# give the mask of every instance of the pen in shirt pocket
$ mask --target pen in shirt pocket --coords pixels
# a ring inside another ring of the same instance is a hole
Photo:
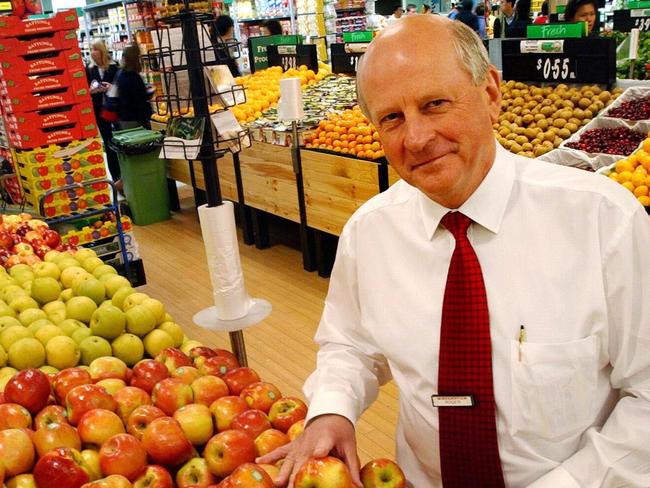
[[[526,339],[526,334],[524,324],[520,325],[519,337],[518,342],[519,342],[518,349],[518,359],[520,363],[522,360],[522,352],[523,344]]]

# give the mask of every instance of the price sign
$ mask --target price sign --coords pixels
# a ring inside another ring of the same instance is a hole
[[[616,48],[614,39],[602,38],[569,38],[560,40],[542,40],[536,41],[528,40],[506,39],[501,42],[502,65],[503,69],[502,78],[508,80],[543,83],[593,83],[613,85],[616,78]]]
[[[348,53],[345,48],[345,44],[341,43],[336,43],[331,45],[331,52],[330,57],[333,72],[339,74],[356,74],[358,62],[362,54],[363,53]]]
[[[250,37],[248,40],[248,47],[251,70],[254,72],[257,70],[263,69],[269,66],[267,52],[268,46],[275,45],[299,44],[302,40],[302,36],[288,36],[274,35],[272,36],[266,36]]]
[[[635,28],[644,31],[650,31],[650,9],[637,9],[629,10],[625,10],[618,10],[614,11],[614,29],[623,32],[629,32]]]
[[[314,44],[300,44],[296,45],[283,45],[279,46],[275,45],[268,46],[267,50],[268,66],[280,66],[285,71],[292,68],[297,68],[301,65],[305,65],[315,72],[318,72],[318,63],[317,46]]]

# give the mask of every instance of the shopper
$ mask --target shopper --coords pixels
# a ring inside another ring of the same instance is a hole
[[[412,15],[417,13],[417,6],[414,4],[408,4],[406,8],[406,14],[408,15]]]
[[[483,40],[487,39],[486,23],[485,14],[485,6],[482,2],[476,6],[475,12],[478,22],[478,31],[479,37]]]
[[[393,378],[400,394],[400,417],[397,432],[397,458],[413,488],[510,488],[650,487],[650,275],[642,270],[650,270],[650,219],[633,195],[602,176],[559,165],[535,161],[509,153],[495,142],[492,125],[500,114],[499,76],[478,37],[463,24],[432,16],[413,16],[385,30],[372,42],[357,68],[359,104],[378,130],[388,161],[403,179],[364,204],[350,219],[342,232],[316,341],[320,345],[316,370],[304,384],[309,406],[305,431],[295,442],[257,460],[268,463],[287,455],[277,481],[279,486],[310,457],[322,457],[333,451],[347,463],[359,487],[354,425],[364,410],[376,399],[380,386]],[[437,62],[430,64],[431,46],[436,46]]]
[[[596,28],[598,7],[596,0],[569,0],[565,9],[565,18],[566,22],[586,22],[588,27],[588,36],[593,37],[598,35],[598,29]]]
[[[213,42],[216,46],[217,55],[221,61],[221,64],[224,64],[228,66],[233,77],[242,76],[236,61],[233,57],[231,52],[227,45],[227,43],[234,41],[234,21],[229,15],[219,15],[215,21],[216,36],[213,32]]]
[[[396,5],[393,9],[393,11],[392,15],[388,17],[387,22],[388,25],[390,25],[402,18],[403,14],[403,9],[400,5]]]
[[[116,81],[118,92],[118,105],[119,125],[121,129],[131,128],[140,126],[149,129],[151,128],[150,119],[152,112],[151,105],[149,100],[151,95],[144,82],[140,74],[141,70],[140,49],[137,44],[132,44],[124,48],[121,63],[121,71]]]
[[[461,7],[457,16],[455,20],[463,23],[469,27],[478,34],[479,28],[479,23],[477,15],[472,12],[473,4],[473,0],[462,0]]]
[[[109,172],[113,181],[118,181],[120,178],[120,169],[117,155],[110,145],[112,138],[112,123],[105,120],[100,115],[103,107],[105,94],[111,86],[118,71],[117,64],[113,62],[104,41],[96,41],[91,44],[91,63],[86,70],[97,126],[103,142]]]
[[[422,4],[422,14],[430,14],[431,12],[431,7],[427,4]]]
[[[548,0],[546,0],[542,3],[541,8],[541,13],[534,19],[533,23],[536,24],[547,24],[549,19],[548,16]]]
[[[528,12],[523,9],[526,16],[520,16],[520,12],[515,7],[514,0],[500,0],[500,13],[494,23],[493,32],[494,30],[494,38],[513,38],[526,37],[526,29],[530,5],[530,1],[526,0],[528,4]],[[523,2],[521,0],[517,3]]]
[[[266,20],[261,23],[260,28],[261,32],[263,36],[276,35],[282,35],[283,32],[281,23],[277,20]]]
[[[457,16],[459,13],[458,3],[454,2],[452,2],[451,7],[451,9],[447,16],[450,20],[455,20]]]

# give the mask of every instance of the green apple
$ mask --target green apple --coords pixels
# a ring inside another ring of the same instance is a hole
[[[93,314],[90,323],[90,328],[93,334],[110,340],[115,338],[122,334],[124,331],[126,323],[125,313],[111,304],[110,305],[100,306]]]
[[[40,329],[46,325],[54,325],[50,320],[46,319],[38,319],[27,326],[28,330],[35,336],[35,335]]]
[[[72,338],[65,336],[58,336],[52,338],[47,344],[45,348],[46,352],[46,360],[48,364],[60,370],[73,367],[77,365],[80,359],[80,347]]]
[[[96,257],[90,257],[80,262],[82,263],[82,267],[88,272],[92,274],[94,270],[100,266],[104,265],[104,263],[100,258]]]
[[[145,336],[143,341],[145,350],[150,357],[155,357],[164,349],[174,347],[174,340],[168,333],[160,329],[154,329]]]
[[[8,361],[11,367],[21,370],[29,368],[38,368],[44,364],[45,360],[45,349],[43,346],[37,339],[28,337],[15,341],[8,350]]]
[[[97,308],[95,301],[88,297],[84,296],[75,296],[66,302],[66,317],[81,321],[88,324],[93,314]]]
[[[97,278],[98,278],[104,274],[108,273],[117,274],[117,271],[112,266],[104,264],[102,264],[93,270],[92,274]]]
[[[112,350],[113,356],[120,359],[130,367],[134,366],[138,362],[144,357],[144,346],[142,340],[137,336],[126,332],[112,341]]]
[[[175,322],[173,318],[169,313],[165,313],[165,317],[164,322]]]
[[[183,343],[180,348],[183,353],[189,356],[190,351],[195,347],[199,347],[204,345],[198,341],[192,340],[188,340]]]
[[[82,263],[87,259],[93,257],[97,257],[96,253],[94,250],[87,248],[79,248],[75,254],[75,259],[76,259],[81,263]]]
[[[78,275],[73,278],[71,287],[73,290],[82,282],[91,279],[95,279],[92,275],[88,273],[83,273],[85,274],[80,274]]]
[[[74,294],[73,290],[69,288],[62,291],[59,297],[59,301],[66,302],[70,300],[74,295]]]
[[[47,319],[47,314],[41,310],[36,308],[30,308],[25,310],[18,315],[18,320],[26,327],[32,323],[37,320],[43,319]]]
[[[47,364],[37,368],[44,373],[49,374],[55,374],[61,371],[57,368],[53,366]]]
[[[9,275],[13,277],[22,274],[26,272],[31,272],[31,267],[28,265],[23,263],[19,263],[11,267],[9,271]]]
[[[74,332],[81,328],[87,328],[85,324],[77,320],[71,319],[65,319],[56,325],[63,331],[65,335],[71,337]]]
[[[135,306],[126,311],[126,317],[127,331],[141,337],[143,337],[155,328],[156,324],[156,318],[150,310],[142,305],[135,305]]]
[[[106,293],[108,297],[112,298],[119,289],[123,287],[131,287],[130,283],[127,278],[119,275],[106,274],[101,277],[107,276],[104,283],[106,289]]]
[[[4,329],[0,335],[0,345],[7,351],[9,350],[11,345],[21,339],[28,338],[33,338],[32,334],[25,326],[19,325],[21,326],[14,326]]]
[[[74,267],[69,267],[63,270],[60,277],[61,282],[65,288],[72,288],[73,280],[78,276],[88,274],[82,267],[78,266],[72,266]]]
[[[0,301],[0,317],[4,316],[15,317],[16,315],[16,311],[3,301]]]
[[[43,306],[42,309],[46,314],[51,321],[57,325],[61,322],[66,319],[66,306],[64,302],[59,300],[54,301],[50,302]]]
[[[7,353],[4,348],[0,345],[0,367],[5,367],[7,363],[8,357]]]
[[[31,296],[42,305],[57,300],[62,290],[61,285],[57,280],[51,277],[42,277],[38,278],[35,278],[31,287]]]
[[[41,327],[40,327],[38,331],[34,333],[34,337],[45,346],[52,338],[65,335],[62,330],[58,327],[52,324],[47,324]]]
[[[179,348],[182,344],[184,339],[184,333],[180,325],[179,325],[174,322],[168,321],[169,322],[164,322],[158,326],[158,329],[162,330],[168,333],[172,338],[174,342],[173,347]]]
[[[9,306],[17,313],[23,312],[23,311],[31,308],[34,309],[39,309],[38,303],[32,298],[26,294],[24,295],[18,296],[9,302]]]
[[[81,361],[83,365],[88,365],[97,358],[105,356],[112,356],[112,349],[110,344],[107,340],[100,337],[90,335],[92,336],[86,338],[78,345],[81,353]]]
[[[114,294],[112,298],[112,304],[124,310],[124,302],[127,297],[131,295],[136,293],[132,287],[126,287],[126,286],[117,290]]]
[[[50,277],[57,280],[60,278],[61,272],[58,266],[51,262],[40,262],[33,265],[32,268],[35,278]]]
[[[91,279],[84,280],[74,286],[73,288],[75,295],[80,296],[86,296],[90,298],[98,305],[104,300],[106,291],[104,285],[100,281],[95,278],[89,278]]]
[[[163,304],[159,300],[151,298],[147,298],[140,303],[150,310],[156,318],[157,325],[164,322],[166,312]]]
[[[13,326],[22,326],[22,325],[19,320],[13,317],[3,316],[5,317],[0,317],[0,334],[7,328]]]
[[[145,299],[150,298],[146,293],[137,292],[129,295],[125,298],[123,303],[123,307],[122,307],[125,312],[137,305],[141,304]]]
[[[32,287],[33,281],[31,280],[25,282],[21,285],[26,292],[31,296],[32,291]]]
[[[117,276],[121,276],[119,275],[118,275],[110,273],[105,273],[98,277],[100,282],[104,284],[110,279],[113,277]]]
[[[9,304],[16,298],[20,296],[28,296],[28,294],[20,285],[14,284],[6,287],[2,289],[1,297],[5,302]]]
[[[17,372],[18,374],[18,370],[12,367],[6,366],[7,367],[0,368],[0,378],[11,377],[13,377]]]
[[[67,258],[61,259],[57,262],[57,265],[61,271],[62,272],[66,269],[72,267],[79,267],[79,262],[75,259],[69,256]]]
[[[92,333],[90,329],[83,324],[84,326],[74,331],[73,332],[71,336],[75,342],[79,344],[85,339],[92,336]]]
[[[45,254],[44,259],[45,262],[50,262],[55,263],[58,258],[63,254],[59,251],[54,250],[50,250]]]

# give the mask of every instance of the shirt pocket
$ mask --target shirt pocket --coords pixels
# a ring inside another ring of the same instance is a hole
[[[512,410],[510,430],[511,435],[522,434],[549,440],[559,440],[583,431],[593,422],[598,366],[598,338],[594,335],[578,340],[560,343],[538,343],[524,342],[520,345],[518,340],[511,341],[510,356],[512,391]]]

